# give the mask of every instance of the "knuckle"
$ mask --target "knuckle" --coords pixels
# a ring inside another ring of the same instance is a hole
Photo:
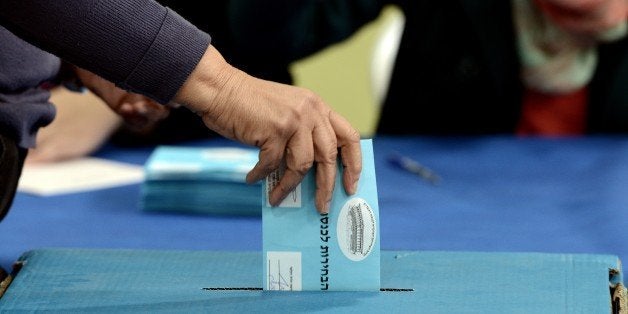
[[[281,160],[279,159],[270,159],[272,160],[268,160],[266,164],[265,163],[263,167],[267,172],[273,171],[279,168],[281,163]]]
[[[324,148],[322,152],[318,155],[317,162],[333,163],[336,161],[338,154],[337,145],[335,141],[331,141],[327,143],[326,143]]]
[[[279,168],[280,164],[280,161],[272,159],[266,159],[263,163],[259,163],[257,167],[256,168],[260,171],[264,173],[269,173]]]
[[[315,93],[311,90],[307,89],[301,89],[303,90],[303,94],[304,102],[309,103],[317,103],[322,102],[322,99]]]
[[[358,130],[352,127],[351,126],[351,130],[349,133],[349,140],[353,143],[359,143],[361,139],[361,136]]]
[[[286,180],[282,180],[277,186],[281,194],[285,195],[293,191],[296,186],[299,183],[293,182],[286,182]]]
[[[283,115],[274,120],[275,123],[275,127],[278,131],[281,136],[286,136],[292,133],[292,129],[293,130],[295,126],[295,122],[299,120],[297,115]]]
[[[311,161],[304,161],[300,163],[297,164],[293,170],[301,176],[304,177],[311,168],[313,164],[313,161],[309,160]]]
[[[304,89],[302,101],[299,104],[299,112],[312,112],[313,110],[321,112],[324,112],[330,109],[319,95],[310,90]]]

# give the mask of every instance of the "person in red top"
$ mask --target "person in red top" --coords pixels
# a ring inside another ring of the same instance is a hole
[[[539,0],[531,1],[513,0],[515,22],[518,38],[519,53],[522,66],[521,74],[524,85],[522,104],[522,113],[516,134],[525,135],[574,135],[586,133],[589,92],[589,84],[596,69],[598,58],[598,44],[618,40],[626,35],[626,22],[628,3],[620,0],[586,0],[582,1],[564,0]]]
[[[469,135],[497,134],[542,135],[573,135],[628,132],[628,94],[625,87],[628,82],[628,41],[625,35],[628,2],[621,0],[465,0],[443,1],[399,0],[362,0],[292,1],[232,0],[236,21],[247,20],[247,26],[234,24],[236,41],[244,51],[254,51],[254,47],[263,44],[275,50],[261,52],[270,58],[280,56],[304,56],[347,38],[363,25],[375,19],[385,5],[397,5],[405,16],[405,23],[387,93],[381,108],[376,134]]]

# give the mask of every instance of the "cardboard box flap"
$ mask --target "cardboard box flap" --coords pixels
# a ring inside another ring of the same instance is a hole
[[[0,268],[0,298],[1,298],[5,291],[7,289],[11,282],[12,278],[4,269]]]
[[[622,284],[616,284],[615,286],[611,286],[612,310],[612,314],[628,314],[628,293],[626,287]]]

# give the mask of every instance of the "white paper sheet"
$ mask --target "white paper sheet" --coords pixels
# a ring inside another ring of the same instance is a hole
[[[90,190],[101,189],[137,183],[142,182],[144,177],[143,166],[119,162],[103,159],[89,157],[56,163],[38,165],[30,164],[25,166],[18,186],[18,191],[35,195],[46,196],[82,192]]]

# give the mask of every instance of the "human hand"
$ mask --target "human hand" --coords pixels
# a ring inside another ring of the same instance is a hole
[[[140,130],[148,128],[157,122],[167,117],[169,113],[169,108],[154,101],[146,96],[126,91],[116,86],[112,83],[89,71],[79,68],[75,68],[76,74],[85,86],[102,99],[110,108],[124,119],[127,125],[133,129]]]
[[[72,92],[60,87],[52,90],[50,101],[55,105],[57,113],[52,123],[38,130],[36,147],[30,150],[26,158],[26,163],[37,163],[54,162],[86,156],[96,151],[123,122],[121,118],[104,104],[102,100],[92,93],[87,91],[83,93]]]
[[[343,185],[347,194],[355,194],[362,166],[360,142],[360,135],[347,120],[334,111],[318,96],[307,89],[276,83],[255,78],[229,65],[212,45],[207,50],[197,66],[175,97],[175,101],[200,115],[207,127],[228,138],[260,148],[259,161],[247,175],[247,182],[252,183],[263,179],[285,162],[286,169],[279,183],[270,194],[269,201],[271,205],[276,206],[298,185],[312,166],[316,162],[316,207],[319,212],[328,213],[334,187],[339,147],[343,168]]]

